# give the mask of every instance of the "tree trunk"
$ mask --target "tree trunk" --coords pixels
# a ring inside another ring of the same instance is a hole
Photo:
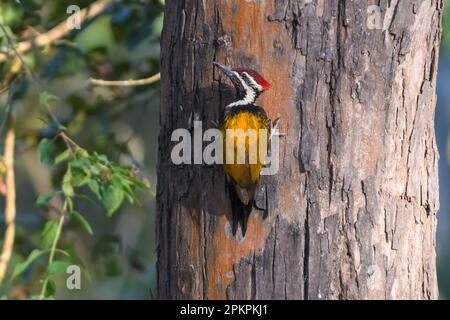
[[[435,260],[435,234],[438,203],[437,150],[434,131],[435,89],[441,31],[442,0],[353,0],[221,0],[211,1],[189,0],[167,0],[161,52],[162,91],[158,177],[157,252],[158,298],[170,299],[436,299],[438,295]],[[262,178],[256,199],[259,210],[252,210],[246,236],[233,236],[230,231],[231,211],[225,188],[225,177],[221,166],[193,165],[175,166],[171,160],[171,133],[178,128],[193,130],[193,120],[201,120],[205,129],[218,119],[225,103],[228,83],[212,65],[213,61],[256,69],[271,83],[271,88],[258,101],[272,119],[281,116],[281,131],[287,134],[280,142],[280,169],[276,175]]]

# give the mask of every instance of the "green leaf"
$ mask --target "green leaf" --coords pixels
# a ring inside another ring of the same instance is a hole
[[[55,260],[49,265],[47,269],[47,273],[49,277],[51,276],[65,274],[67,269],[71,264],[69,261]]]
[[[11,280],[13,280],[19,276],[35,261],[43,255],[49,253],[51,249],[40,250],[34,249],[30,254],[25,261],[17,264],[14,268],[12,275]],[[59,253],[65,256],[70,258],[70,255],[66,252],[62,250],[56,248],[55,252]]]
[[[100,175],[101,173],[101,171],[98,166],[94,165],[91,165],[88,169],[91,174],[94,175]]]
[[[107,185],[109,186],[103,186],[101,189],[101,201],[103,205],[106,209],[109,217],[110,217],[118,210],[122,203],[124,199],[124,193],[122,189],[116,186],[112,185]]]
[[[113,178],[112,179],[112,183],[115,187],[120,189],[123,191],[124,195],[132,205],[134,202],[134,193],[130,185],[130,181],[125,177],[119,174],[115,174]]]
[[[54,150],[53,142],[51,140],[47,139],[42,139],[38,146],[40,161],[43,163],[47,164],[51,164],[51,157]]]
[[[66,251],[61,249],[55,249],[55,253],[58,253],[68,258],[70,258],[70,254]]]
[[[62,187],[62,189],[64,193],[67,197],[71,197],[74,196],[74,192],[72,184],[72,171],[70,166],[69,166],[63,178]]]
[[[45,290],[45,294],[44,294],[46,299],[53,300],[56,292],[56,285],[54,281],[50,279],[47,279],[47,284]]]
[[[84,158],[78,159],[80,158],[73,160],[70,162],[70,166],[75,169],[85,169],[89,166],[89,162],[88,159]]]
[[[79,212],[75,211],[71,211],[70,213],[71,217],[77,220],[90,235],[93,235],[93,230],[90,224],[89,223]]]
[[[76,156],[79,157],[84,158],[89,157],[89,154],[85,149],[78,147],[75,150]]]
[[[95,180],[92,179],[87,182],[87,183],[91,191],[96,195],[99,200],[101,200],[102,197],[100,193],[100,188],[99,183]]]
[[[0,22],[5,25],[4,26],[9,36],[11,36],[12,33],[10,27],[15,27],[20,24],[23,18],[23,14],[24,14],[23,10],[18,10],[17,6],[15,6],[11,4],[6,4],[3,2],[1,3],[0,12],[1,16],[0,17]],[[3,32],[2,31],[1,36],[3,36]]]
[[[71,165],[72,177],[71,183],[73,187],[79,187],[85,184],[89,178],[86,174],[83,169],[72,167]]]
[[[74,196],[78,199],[79,199],[84,202],[91,205],[97,205],[97,204],[94,200],[87,196],[82,194],[77,194]]]
[[[42,247],[46,249],[51,247],[58,230],[58,221],[54,220],[49,220],[45,225],[42,231],[40,236],[41,242]]]
[[[13,280],[20,275],[37,259],[44,254],[48,252],[48,250],[40,250],[34,249],[30,254],[25,261],[16,265],[13,271],[12,276],[12,280]]]
[[[54,161],[54,164],[57,165],[69,159],[71,153],[70,149],[67,149],[56,157]]]
[[[57,96],[53,95],[50,93],[46,91],[44,91],[40,93],[39,100],[41,105],[44,104],[45,104],[53,100],[57,100],[58,98]]]
[[[50,201],[57,193],[58,192],[51,192],[47,193],[43,193],[38,196],[36,200],[36,204],[37,206],[42,208],[48,206],[48,205]]]
[[[109,161],[106,155],[102,155],[98,154],[95,152],[94,151],[94,157],[98,160],[96,161],[106,164],[110,163],[109,162]]]

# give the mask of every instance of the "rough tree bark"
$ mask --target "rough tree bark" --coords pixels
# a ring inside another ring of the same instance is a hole
[[[437,151],[434,129],[435,90],[443,0],[340,0],[215,0],[167,0],[162,40],[162,93],[158,180],[157,249],[158,288],[159,298],[214,299],[436,299],[438,295],[435,264],[435,232],[438,201]],[[271,82],[271,89],[257,101],[272,118],[282,116],[281,130],[288,135],[281,140],[279,173],[262,181],[257,197],[258,206],[263,209],[252,212],[245,240],[230,234],[230,209],[226,198],[224,174],[220,166],[193,165],[175,166],[170,159],[172,131],[178,128],[192,129],[194,119],[202,120],[205,129],[211,120],[217,120],[225,102],[226,81],[212,65],[213,61],[254,68]],[[382,20],[376,29],[369,28],[367,20],[372,18],[368,5],[379,5]]]

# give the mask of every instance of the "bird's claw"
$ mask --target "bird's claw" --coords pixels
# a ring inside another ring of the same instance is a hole
[[[281,118],[279,117],[278,116],[271,124],[271,130],[270,139],[274,136],[286,136],[286,133],[282,133],[278,131],[278,127],[280,122],[281,122]]]
[[[218,121],[213,120],[209,120],[210,124],[211,124],[215,127],[217,127],[215,128],[219,127],[219,125]]]

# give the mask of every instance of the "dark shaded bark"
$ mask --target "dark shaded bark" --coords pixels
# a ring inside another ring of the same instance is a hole
[[[438,296],[435,260],[435,232],[438,203],[437,152],[434,129],[435,89],[443,4],[442,0],[356,1],[319,0],[307,1],[270,0],[260,1],[228,0],[209,1],[189,0],[167,0],[162,45],[162,89],[157,202],[158,280],[158,298],[215,299],[219,298],[240,299],[434,299]],[[288,135],[281,140],[279,173],[262,179],[257,197],[258,210],[254,210],[250,218],[246,238],[232,237],[230,229],[230,208],[225,190],[225,177],[220,166],[193,165],[175,166],[170,159],[172,131],[178,128],[193,129],[193,120],[202,120],[204,128],[213,120],[217,121],[228,96],[227,83],[213,67],[212,61],[254,68],[271,82],[271,89],[258,100],[272,119],[282,116],[281,130]],[[379,3],[382,20],[381,29],[368,29],[368,7]]]

